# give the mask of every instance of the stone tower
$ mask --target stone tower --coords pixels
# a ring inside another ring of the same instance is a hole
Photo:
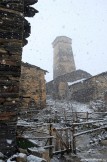
[[[56,38],[52,44],[53,46],[54,51],[53,66],[53,79],[55,79],[55,78],[64,74],[69,73],[76,70],[74,59],[72,49],[72,45],[71,47],[72,40],[69,38],[65,36],[60,36]]]

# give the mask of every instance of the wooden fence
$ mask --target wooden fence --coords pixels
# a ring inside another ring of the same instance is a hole
[[[46,142],[44,146],[42,146],[46,149],[49,149],[49,153],[50,159],[53,155],[58,154],[64,154],[65,152],[67,153],[71,153],[76,154],[76,148],[77,146],[76,141],[76,137],[77,139],[79,135],[80,136],[84,134],[91,133],[99,130],[106,129],[107,129],[107,124],[103,125],[103,126],[92,129],[90,129],[90,125],[97,123],[101,123],[99,122],[106,123],[107,121],[107,120],[99,119],[100,120],[91,119],[90,121],[90,115],[93,113],[86,112],[73,112],[73,115],[71,116],[74,116],[73,120],[71,124],[70,123],[68,128],[65,123],[65,126],[61,128],[60,126],[59,128],[54,126],[56,124],[52,123],[49,123],[47,124],[49,132],[49,134],[44,137],[35,137],[31,139],[36,139],[46,140]],[[78,122],[79,114],[83,114],[82,113],[84,114],[84,121],[82,122]],[[83,131],[79,131],[78,132],[77,127],[79,128],[85,125],[86,126],[85,129],[88,129]],[[96,112],[93,114],[103,114],[101,115],[107,114],[107,112]],[[64,118],[66,123],[67,121],[68,122],[66,113],[64,113]],[[28,139],[30,139],[29,137]]]

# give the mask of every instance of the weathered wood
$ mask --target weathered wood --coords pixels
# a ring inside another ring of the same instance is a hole
[[[45,139],[50,139],[54,138],[54,136],[50,136],[40,137],[31,137],[33,138],[29,137],[17,136],[17,138],[21,138],[24,139],[22,138],[29,139],[42,139],[40,140]]]
[[[75,155],[76,153],[76,139],[74,135],[75,133],[75,126],[73,125],[72,138],[72,150]]]
[[[50,145],[48,146],[44,146],[44,149],[47,149],[54,148],[54,145]]]
[[[93,132],[98,130],[105,129],[107,128],[107,126],[102,127],[98,128],[85,131],[78,133],[74,133],[74,135],[72,136],[76,137],[84,134]]]
[[[83,125],[88,124],[94,123],[107,121],[107,120],[97,120],[93,121],[86,122],[76,123],[72,123],[73,126]]]
[[[70,149],[63,149],[65,150],[61,150],[53,152],[53,155],[55,155],[67,153],[73,151]]]
[[[65,128],[54,128],[58,131],[62,131],[71,130],[73,129],[71,127],[67,127]]]
[[[56,137],[58,137],[61,141],[61,142],[66,149],[68,149],[68,147],[61,137],[59,133],[57,132],[55,128],[54,127],[54,131],[56,132]]]
[[[49,155],[51,159],[52,157],[53,148],[51,146],[49,149]],[[49,127],[49,133],[50,137],[52,136],[52,124],[50,124]],[[49,141],[49,145],[52,145],[53,144],[52,139],[53,138],[48,138],[50,139],[47,141]]]

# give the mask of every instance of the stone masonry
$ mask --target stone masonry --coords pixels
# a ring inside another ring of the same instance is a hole
[[[45,75],[47,71],[44,70],[36,66],[26,63],[22,63],[21,70],[20,87],[20,95],[21,111],[25,111],[25,110],[27,111],[31,109],[37,110],[40,109],[44,108],[46,105],[46,90]]]
[[[71,45],[72,41],[71,39],[65,36],[60,36],[56,38],[52,44],[54,49],[54,55],[53,62],[54,60],[53,67],[53,79],[57,78],[57,77],[68,73],[72,73],[71,72],[76,70],[74,59]]]
[[[81,102],[88,102],[94,100],[104,100],[102,101],[106,100],[107,88],[107,72],[102,72],[104,73],[99,74],[84,80],[79,81],[78,83],[73,82],[72,81],[70,86],[69,84],[69,99],[75,100]]]
[[[16,137],[17,111],[19,107],[19,80],[21,72],[21,66],[22,48],[27,42],[26,38],[29,37],[30,33],[30,25],[26,19],[24,18],[26,17],[30,17],[34,16],[36,12],[38,11],[30,6],[34,4],[38,1],[36,0],[0,0],[0,152],[1,152],[7,156],[11,156],[17,150]]]
[[[68,84],[66,83],[71,82],[73,82],[77,80],[83,79],[83,78],[87,79],[85,78],[90,78],[91,76],[90,74],[82,70],[77,70],[75,71],[74,71],[70,73],[69,73],[59,76],[53,80],[47,83],[46,85],[46,89],[47,95],[49,95],[53,97],[55,99],[63,99],[68,97],[68,92],[67,94],[68,88]]]

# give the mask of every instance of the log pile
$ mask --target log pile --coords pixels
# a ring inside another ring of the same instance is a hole
[[[17,117],[19,98],[19,81],[21,70],[21,66],[22,48],[27,42],[26,38],[29,37],[30,33],[30,26],[29,22],[24,18],[27,17],[31,17],[35,15],[38,11],[35,9],[29,6],[34,4],[38,1],[36,0],[0,0],[0,152],[1,152],[8,156],[12,155],[16,150],[16,129]]]

